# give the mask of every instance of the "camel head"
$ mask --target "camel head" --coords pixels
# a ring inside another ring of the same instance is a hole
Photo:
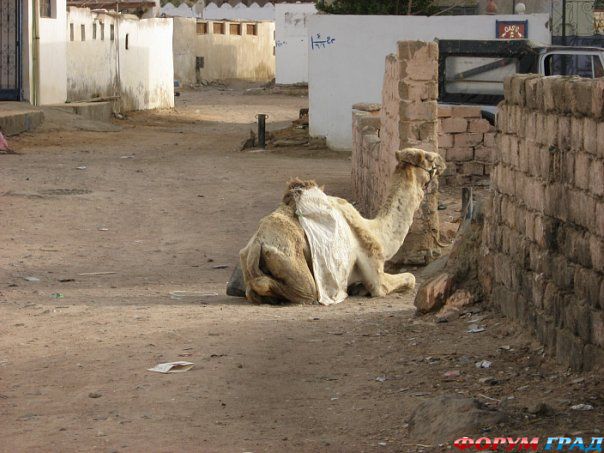
[[[417,180],[421,187],[426,188],[432,180],[442,174],[446,168],[445,161],[439,154],[415,148],[406,148],[395,152],[398,163],[396,172],[413,171]]]

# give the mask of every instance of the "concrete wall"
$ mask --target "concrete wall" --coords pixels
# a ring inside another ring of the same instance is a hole
[[[485,213],[483,240],[487,254],[482,266],[485,291],[506,316],[519,321],[536,334],[548,351],[556,355],[559,361],[576,369],[591,369],[604,363],[604,80],[540,76],[517,76],[506,81],[505,102],[500,105],[497,161],[492,176],[492,197]]]
[[[139,20],[135,17],[92,12],[88,9],[70,7],[66,32],[68,41],[67,50],[67,96],[69,101],[80,101],[101,96],[119,96],[118,109],[124,111],[174,107],[172,39],[172,19],[147,19]],[[82,41],[82,26],[85,34]]]
[[[126,111],[174,107],[174,91],[172,42],[173,26],[171,19],[123,19],[119,25],[119,52],[121,99],[122,109]],[[126,48],[126,38],[128,38],[128,48]]]
[[[205,21],[198,21],[194,19],[174,18],[174,33],[173,52],[175,56],[175,78],[185,85],[194,84],[201,80],[209,81],[232,80],[244,80],[262,82],[267,82],[273,79],[275,74],[274,35],[274,22]],[[204,57],[204,66],[197,75],[196,69],[196,57]],[[207,24],[207,33],[197,34],[197,23],[202,24]],[[241,26],[241,35],[231,33],[231,25]],[[257,27],[257,35],[249,34],[247,30],[248,25]],[[214,27],[224,25],[224,34],[216,33]]]
[[[196,26],[197,20],[190,18],[175,18],[173,20],[173,51],[174,79],[179,81],[181,85],[193,85],[197,83],[196,71],[197,41]]]
[[[65,102],[67,97],[66,76],[67,71],[66,50],[66,0],[55,0],[52,4],[52,18],[40,18],[39,23],[40,49],[39,64],[39,88],[38,101],[39,105]],[[22,76],[24,100],[33,102],[34,78],[33,49],[33,15],[30,1],[23,1],[23,17]]]
[[[275,16],[276,62],[276,84],[283,84],[308,83],[308,17],[317,13],[314,4],[285,4],[276,4]]]
[[[431,42],[434,38],[453,39],[493,39],[495,35],[495,20],[517,19],[518,16],[439,16],[435,17],[395,16],[358,16],[314,15],[309,17],[309,31],[312,41],[309,45],[309,79],[310,133],[314,136],[325,136],[329,147],[336,149],[351,149],[352,137],[350,125],[350,109],[355,102],[380,102],[381,89],[386,55],[395,52],[397,41],[418,39]],[[547,27],[548,15],[525,15],[529,22],[530,38],[547,44],[551,39]]]
[[[111,39],[111,27],[117,27],[117,21],[114,15],[91,13],[90,9],[70,7],[68,16],[67,33],[67,98],[69,102],[82,101],[96,97],[114,96],[119,95],[119,83],[117,71],[117,53],[118,47],[117,32],[114,32],[114,39]],[[85,41],[82,41],[81,26],[85,28]],[[93,35],[93,26],[96,26],[96,39]],[[70,34],[73,27],[73,42]]]

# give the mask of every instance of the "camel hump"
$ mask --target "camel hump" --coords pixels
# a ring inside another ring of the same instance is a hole
[[[295,206],[295,197],[296,193],[300,193],[300,191],[309,189],[315,187],[317,187],[317,183],[313,180],[303,180],[299,178],[293,178],[288,181],[286,190],[283,199],[283,203],[290,206]]]

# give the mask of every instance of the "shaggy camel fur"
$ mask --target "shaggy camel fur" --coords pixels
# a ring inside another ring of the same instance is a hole
[[[350,266],[348,285],[361,282],[374,298],[415,286],[415,278],[411,273],[389,274],[384,272],[384,263],[395,255],[403,243],[413,220],[414,214],[422,202],[425,189],[433,178],[441,174],[445,168],[444,160],[438,154],[412,148],[396,151],[397,166],[391,180],[390,194],[374,219],[366,219],[346,200],[335,197],[328,197],[332,208],[340,211],[351,228],[355,240],[350,246],[354,252],[354,263]],[[315,181],[302,181],[297,179],[290,182],[282,203],[274,212],[261,220],[258,230],[240,253],[240,258],[248,300],[257,303],[274,303],[284,301],[307,304],[318,302],[318,293],[313,275],[311,253],[305,234],[296,216],[295,198],[298,192],[316,186]]]

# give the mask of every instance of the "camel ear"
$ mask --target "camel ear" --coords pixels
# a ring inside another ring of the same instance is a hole
[[[412,165],[419,166],[423,163],[424,159],[424,151],[419,149],[413,148],[404,148],[406,149],[399,150],[395,153],[398,163],[407,163]]]
[[[427,167],[432,167],[436,169],[438,174],[442,174],[446,168],[445,159],[437,153],[431,152],[427,152],[424,154],[424,158],[427,164]]]

